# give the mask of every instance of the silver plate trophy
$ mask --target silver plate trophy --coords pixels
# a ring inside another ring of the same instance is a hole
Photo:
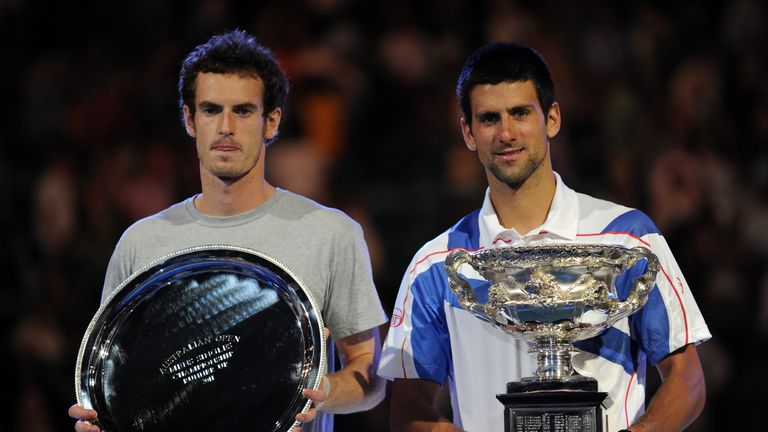
[[[317,389],[326,368],[326,352],[322,318],[311,294],[290,270],[276,260],[256,251],[230,246],[214,245],[183,250],[165,257],[140,270],[119,286],[101,306],[88,326],[79,351],[75,374],[76,398],[81,406],[98,410],[100,428],[112,432],[141,431],[212,431],[219,430],[286,431],[295,425],[295,415],[309,409],[312,403],[301,393],[306,388]]]
[[[514,337],[525,339],[531,346],[529,352],[536,354],[538,366],[534,376],[526,377],[520,381],[507,383],[508,394],[496,396],[505,404],[505,425],[507,430],[527,431],[523,424],[547,424],[556,431],[558,424],[571,423],[574,431],[601,430],[600,405],[606,394],[597,392],[597,381],[574,372],[570,356],[576,350],[572,343],[596,336],[621,319],[635,313],[643,307],[653,286],[659,266],[657,257],[645,247],[630,248],[591,244],[562,244],[491,249],[473,253],[457,249],[448,255],[445,264],[450,286],[464,308],[482,320],[492,324]],[[476,292],[468,280],[459,274],[459,268],[467,263],[487,281],[487,291]],[[620,298],[616,283],[619,278],[632,286],[624,300]]]

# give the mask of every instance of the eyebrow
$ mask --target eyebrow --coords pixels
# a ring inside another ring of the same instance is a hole
[[[507,109],[507,112],[511,112],[520,109],[534,110],[536,105],[532,104],[520,104],[511,107]]]
[[[249,102],[246,103],[238,104],[233,107],[236,109],[244,109],[242,108],[249,109],[254,111],[258,111],[259,106],[256,104]]]
[[[534,104],[519,104],[500,110],[495,110],[491,109],[477,112],[475,116],[479,116],[489,114],[498,114],[501,112],[505,112],[510,113],[516,110],[521,109],[525,109],[532,110],[535,108]]]
[[[221,108],[221,105],[208,101],[204,101],[206,100],[202,101],[197,105],[201,108]]]
[[[232,107],[235,109],[241,109],[245,108],[255,110],[253,111],[258,111],[258,105],[250,102],[245,103],[237,104]],[[222,105],[209,101],[204,100],[199,103],[199,108],[222,108]]]

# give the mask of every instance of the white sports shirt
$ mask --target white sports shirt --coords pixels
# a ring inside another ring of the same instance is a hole
[[[573,355],[573,365],[577,372],[598,379],[599,390],[609,394],[605,404],[609,431],[625,428],[644,412],[646,361],[655,364],[685,344],[703,342],[711,336],[692,294],[665,240],[648,216],[640,211],[578,193],[564,185],[559,175],[555,174],[557,185],[550,211],[543,225],[523,235],[501,226],[487,192],[481,209],[467,216],[419,250],[406,270],[395,305],[378,372],[383,378],[419,378],[449,384],[455,425],[467,432],[503,431],[503,406],[496,398],[497,394],[506,392],[506,383],[534,374],[536,367],[535,356],[527,352],[527,344],[482,321],[463,309],[448,284],[443,262],[450,251],[461,248],[472,251],[498,247],[554,243],[584,243],[647,247],[659,257],[660,266],[655,285],[644,308],[639,312],[620,321],[599,336],[576,344],[581,351]],[[488,284],[470,270],[461,272],[481,288]],[[631,289],[630,283],[616,284],[623,301]]]

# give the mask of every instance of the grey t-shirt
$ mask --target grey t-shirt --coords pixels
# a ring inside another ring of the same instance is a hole
[[[209,245],[230,245],[256,250],[274,258],[289,268],[312,294],[321,310],[324,322],[334,339],[340,339],[375,327],[385,322],[386,318],[373,283],[369,255],[360,226],[341,211],[325,207],[309,199],[278,188],[272,197],[255,209],[238,215],[227,217],[206,216],[195,208],[192,197],[150,217],[140,220],[127,229],[119,241],[109,262],[102,294],[102,300],[135,272],[158,259],[186,248]],[[304,430],[330,430],[331,420],[318,418],[314,429],[305,426]]]

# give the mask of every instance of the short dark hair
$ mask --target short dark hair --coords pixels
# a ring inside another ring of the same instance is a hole
[[[510,42],[495,42],[481,48],[469,56],[463,67],[458,80],[456,91],[460,106],[466,122],[471,125],[472,121],[470,94],[473,88],[478,85],[485,84],[495,85],[504,82],[510,82],[533,81],[542,110],[546,116],[554,101],[555,95],[554,85],[546,61],[537,51],[527,46]]]
[[[185,104],[194,115],[194,105],[196,78],[199,73],[236,74],[261,78],[264,85],[263,115],[266,116],[277,108],[283,109],[289,89],[288,81],[276,58],[269,49],[259,44],[253,36],[243,30],[236,30],[213,36],[206,42],[194,48],[182,63],[178,85],[179,95],[179,107],[183,115],[183,108]]]

